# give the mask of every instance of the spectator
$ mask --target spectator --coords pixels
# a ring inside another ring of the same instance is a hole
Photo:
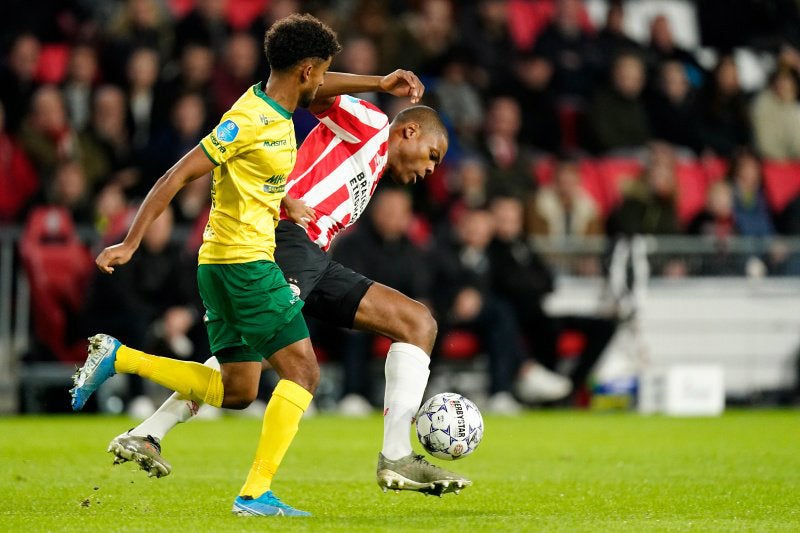
[[[91,103],[92,93],[99,74],[96,53],[91,46],[83,44],[72,48],[70,55],[66,81],[63,84],[62,89],[71,125],[78,132],[88,123],[91,112]]]
[[[61,164],[56,170],[54,178],[47,195],[50,204],[66,208],[70,213],[75,224],[90,225],[94,222],[94,215],[90,192],[85,174],[80,164],[75,161],[69,161]]]
[[[193,327],[201,325],[195,302],[196,290],[194,276],[187,276],[187,259],[182,255],[180,243],[172,243],[173,229],[173,219],[171,209],[167,208],[151,225],[142,241],[140,250],[124,269],[118,270],[113,277],[96,272],[90,287],[85,311],[86,331],[108,331],[136,341],[138,345],[149,351],[184,359],[194,357],[194,346],[202,337],[202,331],[192,332]],[[131,398],[143,394],[141,382],[129,382]],[[207,356],[201,350],[197,355]]]
[[[231,33],[231,29],[225,17],[225,11],[227,0],[197,0],[194,5],[194,9],[176,24],[174,29],[177,49],[180,54],[189,44],[198,44],[211,49],[216,56],[221,56],[228,38]]]
[[[528,340],[532,355],[544,368],[538,365],[531,359],[524,363],[517,387],[518,396],[528,402],[555,400],[565,397],[575,388],[583,386],[589,373],[610,341],[616,329],[616,320],[589,316],[552,316],[546,313],[543,307],[543,298],[553,290],[554,280],[548,267],[526,240],[523,230],[523,204],[517,199],[509,197],[498,197],[492,201],[491,210],[496,230],[494,239],[489,249],[491,263],[493,286],[499,295],[508,300],[513,307],[518,324]],[[555,372],[560,365],[557,343],[559,335],[566,331],[580,332],[586,338],[586,345],[569,373],[570,382]]]
[[[63,98],[57,87],[50,85],[39,87],[32,96],[31,107],[22,127],[19,138],[28,156],[35,166],[38,175],[44,185],[48,184],[52,178],[57,167],[61,163],[76,157],[78,153],[77,136],[74,130],[70,127]]]
[[[216,104],[215,113],[220,115],[227,111],[246,90],[259,80],[258,68],[260,51],[258,44],[252,36],[246,33],[235,33],[226,42],[221,64],[216,68],[212,78],[211,86],[213,93],[213,100]]]
[[[339,70],[355,74],[371,75],[377,72],[378,62],[378,51],[375,45],[369,38],[361,36],[353,36],[343,43],[343,52],[337,58],[341,65]],[[356,94],[356,96],[377,105],[378,103],[378,92]]]
[[[462,48],[453,48],[444,59],[440,78],[434,89],[438,104],[438,109],[453,125],[456,135],[460,142],[469,147],[475,148],[477,143],[477,137],[484,120],[484,110],[480,95],[469,79],[470,63],[471,58],[466,50]]]
[[[26,209],[35,196],[39,189],[39,181],[33,166],[22,148],[12,136],[5,130],[5,112],[2,104],[0,104],[0,223],[20,221],[24,218]]]
[[[589,120],[598,152],[604,152],[638,149],[646,144],[651,136],[651,130],[642,95],[645,83],[645,69],[642,60],[634,54],[623,54],[615,60],[612,69],[610,85],[597,93],[593,99],[589,113]]]
[[[532,167],[533,157],[530,149],[520,143],[519,136],[521,125],[521,110],[517,101],[507,96],[499,96],[492,99],[489,103],[484,129],[483,150],[489,163],[487,190],[490,197],[497,194],[513,195],[526,200],[533,192],[535,185],[532,175]]]
[[[509,31],[507,2],[503,0],[479,0],[474,8],[467,8],[462,10],[463,15],[458,32],[462,35],[461,44],[468,52],[473,61],[472,81],[480,89],[485,89],[498,80],[504,80],[509,78],[510,72],[509,54],[513,53],[514,47]]]
[[[430,73],[446,53],[458,40],[458,28],[455,24],[452,3],[448,0],[430,0],[420,3],[418,10],[409,14],[405,21],[404,28],[400,40],[401,57],[403,66],[420,74]]]
[[[649,122],[652,126],[652,135],[656,139],[668,142],[674,145],[688,148],[696,154],[700,153],[702,146],[700,135],[699,111],[694,91],[689,83],[684,67],[680,62],[673,60],[663,62],[660,69],[659,84],[649,106]]]
[[[205,117],[211,114],[215,108],[212,96],[212,80],[214,61],[215,56],[209,47],[198,44],[188,44],[182,51],[180,57],[180,67],[177,73],[165,80],[154,103],[154,115],[161,121],[160,126],[167,122],[178,99],[186,93],[194,93],[202,96]]]
[[[403,41],[410,39],[403,21],[403,17],[396,17],[389,13],[388,3],[382,0],[357,0],[348,14],[349,24],[340,29],[340,35],[344,35],[344,41],[349,37],[351,31],[356,35],[368,37],[377,46],[378,54],[378,63],[377,72],[389,72],[402,65],[406,68],[413,70],[418,66],[414,60],[407,61],[406,54],[416,52],[403,46]],[[288,3],[296,3],[296,0],[288,0]],[[271,2],[275,5],[279,2]]]
[[[704,87],[700,99],[701,133],[703,146],[724,157],[730,157],[737,147],[749,145],[751,141],[751,130],[747,98],[740,86],[736,64],[732,55],[727,54],[720,57],[709,81]]]
[[[649,149],[649,161],[641,180],[630,182],[627,189],[623,194],[623,202],[609,217],[607,224],[607,233],[612,236],[622,235],[629,236],[638,234],[655,235],[671,235],[680,233],[676,208],[677,183],[675,154],[673,148],[663,143],[653,143]]]
[[[557,98],[553,83],[553,67],[551,62],[544,57],[531,54],[522,54],[514,61],[514,73],[503,89],[497,88],[498,92],[510,94],[519,103],[521,110],[521,118],[520,141],[542,151],[554,154],[561,152],[561,126],[558,115]]]
[[[368,219],[363,221],[351,232],[343,236],[336,242],[332,254],[332,259],[376,281],[399,291],[407,296],[423,302],[430,299],[430,278],[423,252],[413,244],[407,237],[413,218],[411,199],[407,192],[401,189],[387,188],[378,193],[370,203]],[[374,336],[363,332],[349,331],[343,333],[345,339],[341,347],[344,375],[343,392],[339,407],[341,413],[351,415],[366,414],[372,410],[371,399],[381,392],[373,389],[369,369]]]
[[[116,86],[107,85],[98,89],[94,97],[91,122],[79,135],[80,159],[91,189],[97,191],[110,181],[116,181],[125,188],[133,186],[139,177],[133,170],[130,137],[127,127],[127,106],[124,92]]]
[[[734,216],[741,235],[757,237],[765,237],[772,236],[775,231],[762,186],[761,164],[757,157],[751,152],[747,150],[741,150],[734,157],[731,168],[731,178],[734,193]]]
[[[739,233],[734,216],[733,207],[734,200],[732,186],[725,181],[717,181],[709,187],[707,198],[706,207],[692,219],[687,228],[687,234],[702,236],[712,239],[716,254],[701,257],[699,267],[694,269],[696,275],[742,275],[744,266],[730,251],[730,239]]]
[[[732,186],[724,181],[717,181],[709,187],[705,209],[693,218],[687,228],[687,233],[691,235],[699,235],[713,237],[717,239],[724,240],[736,235],[738,231],[733,211],[734,196]]]
[[[767,159],[800,159],[800,103],[798,103],[798,74],[787,68],[780,68],[772,75],[769,82],[769,86],[758,94],[753,103],[751,113],[756,146],[761,156]]]
[[[557,0],[555,17],[539,36],[534,46],[535,55],[546,57],[554,67],[554,81],[557,94],[572,99],[583,100],[591,96],[593,71],[598,60],[596,56],[597,50],[594,46],[593,39],[581,25],[581,14],[584,6],[580,0]]]
[[[207,132],[208,126],[203,99],[199,94],[187,93],[180,97],[173,107],[170,123],[154,136],[145,151],[146,156],[142,165],[142,180],[132,192],[132,196],[141,196],[149,190],[155,179],[166,171],[174,161],[178,160],[194,147]],[[181,221],[186,220],[183,210],[183,200],[191,198],[189,203],[196,207],[198,203],[197,195],[202,193],[203,199],[207,198],[209,183],[205,180],[195,180],[200,183],[191,184],[182,190],[178,202],[181,207],[177,215]],[[189,208],[188,221],[197,215],[194,208]],[[205,200],[200,204],[205,206]]]
[[[131,55],[127,65],[127,102],[130,115],[130,131],[134,150],[140,150],[146,146],[150,139],[153,130],[157,127],[158,118],[155,113],[158,94],[159,58],[157,52],[150,48],[137,48]]]
[[[595,202],[582,187],[579,164],[575,161],[563,160],[557,163],[552,184],[541,188],[537,194],[529,217],[529,226],[531,234],[555,239],[578,236],[600,235],[603,231],[602,223],[599,211]],[[497,205],[509,205],[509,202],[502,202]]]
[[[622,0],[613,0],[609,3],[605,27],[597,34],[594,44],[598,51],[599,57],[597,66],[601,79],[608,79],[610,69],[614,59],[624,53],[631,53],[644,57],[644,50],[641,45],[626,34],[624,27],[624,11],[625,5]]]
[[[110,27],[108,33],[109,44],[106,49],[103,64],[103,70],[107,77],[106,82],[123,83],[125,78],[125,68],[133,51],[142,48],[148,48],[156,51],[162,61],[166,61],[172,54],[174,42],[174,33],[171,22],[167,16],[161,9],[158,0],[127,0],[124,4],[120,5],[120,10]]]
[[[656,72],[665,61],[676,61],[683,65],[690,83],[694,87],[698,87],[703,84],[705,73],[703,68],[689,51],[676,45],[668,17],[661,14],[653,18],[650,25],[650,44],[648,50],[648,60],[650,72]]]
[[[534,394],[530,387],[537,387],[542,399],[558,399],[568,394],[557,387],[550,387],[561,382],[558,377],[540,367],[536,368],[544,384],[531,380],[527,373],[519,375],[520,369],[527,357],[512,306],[494,292],[489,250],[494,231],[492,218],[488,211],[477,209],[464,212],[455,227],[452,237],[439,243],[434,252],[433,262],[434,266],[433,290],[434,306],[438,315],[440,338],[445,338],[450,329],[467,328],[477,335],[489,362],[489,399],[485,410],[502,414],[514,414],[522,408],[511,392],[520,375],[520,388]]]
[[[32,97],[38,86],[35,77],[41,47],[39,41],[34,35],[27,33],[22,33],[14,39],[4,65],[0,69],[0,101],[6,111],[6,125],[9,132],[15,134],[19,131],[25,114],[29,108]]]

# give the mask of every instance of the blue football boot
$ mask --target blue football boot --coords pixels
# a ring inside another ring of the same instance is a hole
[[[76,411],[81,410],[90,397],[105,381],[116,373],[114,365],[117,351],[121,344],[117,339],[105,334],[98,334],[89,338],[88,355],[86,362],[73,376],[74,387],[70,390],[72,410]]]

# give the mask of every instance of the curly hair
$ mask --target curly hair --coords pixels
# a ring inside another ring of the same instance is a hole
[[[274,23],[266,33],[264,41],[264,50],[271,69],[279,71],[287,69],[308,58],[317,58],[324,61],[338,53],[341,49],[335,32],[328,26],[310,14],[293,14]]]

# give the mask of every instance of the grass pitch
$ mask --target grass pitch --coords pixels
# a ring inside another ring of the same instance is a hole
[[[315,514],[310,518],[241,518],[230,515],[232,501],[245,478],[260,428],[260,420],[231,418],[194,422],[178,428],[164,442],[165,455],[175,467],[171,477],[150,480],[132,464],[113,467],[105,448],[112,437],[135,424],[130,419],[82,415],[52,417],[0,418],[0,531],[267,531],[491,531],[800,531],[800,411],[739,411],[714,419],[679,419],[579,412],[534,412],[519,418],[487,418],[485,439],[474,455],[448,465],[472,478],[475,486],[442,499],[408,492],[383,494],[375,484],[374,470],[382,432],[380,417],[354,420],[325,416],[305,420],[272,489],[286,502]]]

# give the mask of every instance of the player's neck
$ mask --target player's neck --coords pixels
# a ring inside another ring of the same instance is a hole
[[[300,96],[300,92],[296,80],[292,77],[283,75],[276,73],[272,73],[265,83],[264,93],[286,110],[292,114],[297,108]]]

